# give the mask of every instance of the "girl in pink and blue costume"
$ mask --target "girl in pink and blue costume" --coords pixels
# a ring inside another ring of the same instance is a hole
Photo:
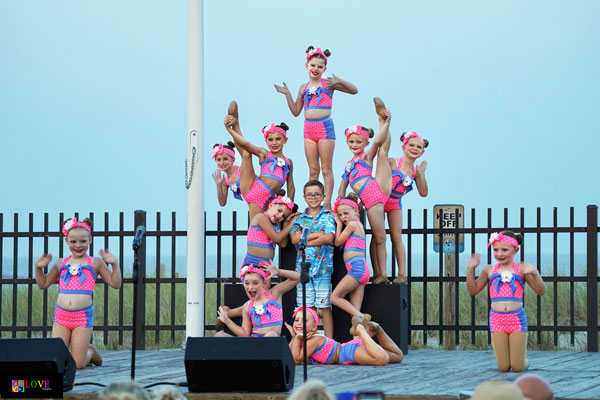
[[[289,198],[279,195],[276,199],[272,200],[265,212],[255,215],[248,228],[247,239],[247,253],[242,263],[240,270],[247,265],[260,265],[263,263],[271,263],[275,254],[275,249],[277,244],[282,247],[286,247],[288,242],[289,232],[298,214],[294,212],[295,204]],[[242,315],[242,306],[230,310],[228,306],[223,306],[229,317],[234,318]],[[267,290],[271,287],[271,281],[269,276],[264,284]],[[222,325],[218,320],[215,324],[217,329],[221,329]]]
[[[306,84],[300,85],[295,102],[285,82],[283,82],[283,86],[274,85],[276,90],[286,96],[288,106],[293,115],[298,116],[304,108],[304,145],[306,157],[309,168],[309,180],[318,180],[322,170],[325,189],[325,197],[323,202],[326,209],[331,209],[331,201],[334,184],[332,163],[335,144],[335,134],[333,122],[331,118],[332,98],[335,90],[351,94],[358,94],[358,89],[352,84],[334,75],[324,80],[323,75],[327,69],[328,57],[332,54],[327,50],[323,50],[309,46],[306,52],[306,62],[305,66],[308,72],[309,80]]]
[[[295,189],[293,181],[293,166],[292,161],[283,155],[283,147],[287,141],[287,134],[288,126],[283,122],[278,125],[272,124],[263,128],[262,133],[268,149],[256,146],[243,137],[239,123],[237,103],[231,102],[227,115],[224,120],[225,127],[232,137],[236,147],[242,156],[242,161],[240,169],[240,193],[248,204],[250,221],[256,215],[263,212],[272,200],[276,198],[277,194],[284,184],[287,184],[287,193],[289,198],[293,200]],[[252,155],[258,156],[260,164],[260,176],[256,175],[252,161]]]
[[[87,252],[92,240],[91,230],[92,222],[88,218],[81,222],[74,218],[66,221],[63,226],[62,231],[71,255],[65,258],[59,258],[45,275],[44,271],[52,259],[52,254],[44,254],[35,263],[35,278],[40,289],[46,289],[55,282],[59,280],[59,288],[52,333],[52,338],[61,338],[65,344],[69,348],[78,368],[83,368],[91,362],[97,365],[102,365],[102,359],[90,342],[93,330],[93,311],[92,296],[97,275],[100,275],[106,284],[116,289],[120,288],[121,282],[121,272],[117,258],[106,249],[99,252],[101,257],[90,257]],[[112,271],[108,269],[107,264],[111,264]]]
[[[289,344],[292,355],[296,364],[301,364],[303,360],[303,315],[307,309],[306,319],[307,323],[306,330],[306,340],[308,361],[313,364],[322,364],[326,365],[337,364],[355,364],[377,366],[382,366],[391,363],[400,363],[403,359],[403,354],[401,350],[385,332],[381,326],[375,322],[370,321],[354,326],[352,332],[355,338],[349,342],[341,343],[323,335],[317,334],[319,319],[318,314],[310,308],[298,307],[293,315],[294,319],[292,326],[285,324],[291,335],[292,339]],[[373,340],[373,336],[377,337],[379,345]]]
[[[219,143],[214,145],[212,151],[212,157],[215,161],[219,169],[213,172],[213,179],[216,183],[218,200],[221,207],[225,206],[227,204],[228,194],[230,190],[236,200],[244,200],[241,194],[240,181],[240,174],[238,166],[234,165],[235,160],[234,143],[229,142],[225,144]]]
[[[271,263],[262,262],[259,266],[247,265],[242,267],[240,275],[245,290],[250,300],[243,305],[242,318],[242,327],[232,321],[223,307],[219,307],[218,317],[236,336],[267,337],[280,335],[283,322],[283,316],[281,302],[282,295],[292,289],[296,284],[300,277],[299,273],[278,268]],[[275,276],[279,276],[287,279],[268,290],[264,287],[266,280]],[[220,330],[215,336],[220,337],[226,337],[230,335]]]
[[[334,215],[337,223],[335,245],[343,247],[343,256],[348,274],[342,278],[335,288],[331,295],[331,303],[353,316],[365,317],[360,311],[364,295],[364,286],[369,282],[370,274],[365,255],[365,230],[359,219],[359,214],[356,194],[351,193],[345,198],[336,200],[334,204]],[[349,300],[345,299],[346,295],[349,295]]]
[[[490,320],[490,328],[495,356],[499,370],[505,372],[511,369],[516,373],[528,369],[529,363],[526,355],[527,337],[527,319],[523,306],[524,282],[528,284],[536,294],[542,296],[545,292],[545,286],[538,270],[532,264],[525,262],[515,263],[514,257],[522,243],[522,237],[509,230],[491,234],[487,247],[492,246],[494,257],[498,262],[495,266],[491,265],[486,266],[479,277],[475,278],[475,268],[480,264],[480,254],[476,253],[471,256],[467,262],[467,273],[466,280],[468,293],[473,296],[483,290],[489,281],[489,292],[491,301]]]
[[[388,154],[391,141],[389,133],[389,127],[391,119],[391,112],[386,109],[381,99],[375,97],[374,101],[379,121],[379,132],[368,149],[369,139],[374,136],[373,130],[359,125],[348,128],[345,133],[348,146],[354,157],[347,163],[338,192],[338,198],[344,198],[348,186],[356,193],[367,210],[367,216],[372,232],[372,242],[375,242],[377,262],[373,262],[373,284],[388,283],[386,271],[386,261],[387,257],[384,206],[391,192],[392,186],[392,175],[388,160]],[[372,177],[373,165],[376,155],[377,159],[376,177]]]
[[[391,240],[396,256],[398,268],[398,275],[392,283],[407,283],[405,248],[402,239],[402,197],[411,191],[415,183],[420,197],[426,197],[428,193],[428,186],[425,174],[428,162],[424,161],[415,167],[416,160],[424,154],[425,148],[429,145],[428,141],[415,132],[404,132],[400,138],[404,155],[400,158],[389,157],[389,165],[392,172],[392,191],[384,206],[384,211],[387,216]],[[376,268],[377,259],[375,243],[371,241],[370,249],[372,265]]]

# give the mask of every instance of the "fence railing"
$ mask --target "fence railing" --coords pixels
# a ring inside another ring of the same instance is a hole
[[[109,248],[118,256],[123,273],[123,286],[118,290],[111,289],[99,279],[94,292],[95,312],[94,339],[109,348],[127,347],[135,339],[137,348],[179,346],[185,339],[186,231],[178,227],[177,214],[171,213],[166,224],[159,212],[149,219],[144,211],[136,211],[133,216],[120,213],[115,217],[104,212],[97,221],[93,213],[88,216],[94,221],[94,238],[89,254],[96,254],[95,248]],[[555,207],[551,212],[551,223],[542,223],[542,209],[535,209],[534,222],[528,222],[524,208],[519,210],[515,221],[505,208],[500,221],[490,208],[481,227],[475,208],[465,216],[469,226],[453,228],[451,234],[464,236],[466,255],[479,250],[491,264],[491,253],[485,246],[490,232],[509,229],[525,234],[519,258],[533,263],[540,270],[547,287],[547,294],[541,298],[527,290],[525,302],[529,317],[529,330],[537,344],[555,348],[573,347],[580,343],[589,351],[598,351],[598,226],[597,205],[586,208],[584,223],[576,224],[575,208],[568,208],[568,222],[559,223],[564,217]],[[467,296],[464,269],[466,256],[457,251],[452,254],[435,253],[429,248],[437,235],[441,240],[448,230],[433,227],[428,210],[423,210],[421,218],[414,218],[415,211],[408,209],[405,215],[404,241],[407,252],[407,270],[409,277],[409,342],[415,345],[447,344],[450,339],[457,345],[477,345],[481,340],[490,343],[487,321],[488,295]],[[0,337],[23,337],[50,336],[57,285],[45,291],[38,290],[34,277],[33,264],[41,254],[51,252],[61,258],[66,248],[59,228],[65,217],[61,212],[51,223],[48,213],[36,218],[30,213],[23,221],[17,213],[8,218],[0,212]],[[241,224],[236,211],[229,215],[219,213],[205,217],[206,229],[206,304],[205,329],[214,329],[214,309],[221,304],[224,284],[237,283],[236,275],[246,251],[247,215],[243,215]],[[133,238],[135,225],[147,226],[146,236],[140,248],[140,284],[134,286],[132,277],[133,254],[126,239]],[[137,336],[133,339],[133,296],[137,296],[137,317]],[[390,246],[388,275],[396,275],[395,256]],[[279,259],[289,259],[293,249],[289,247],[279,254]],[[454,264],[453,274],[446,272],[445,265],[451,257]],[[451,323],[445,316],[452,314]]]

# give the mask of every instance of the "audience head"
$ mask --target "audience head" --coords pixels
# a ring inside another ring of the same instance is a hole
[[[540,376],[535,374],[525,374],[517,378],[514,383],[521,389],[524,396],[532,400],[552,400],[554,397],[553,391],[551,387],[547,381]]]
[[[121,381],[112,383],[104,388],[99,395],[99,400],[150,400],[149,392],[144,389],[141,385],[133,381]]]
[[[331,391],[327,387],[323,381],[317,380],[309,380],[297,388],[293,392],[287,400],[335,400],[335,397]]]
[[[505,381],[487,381],[478,385],[475,389],[471,398],[473,400],[525,400],[525,398],[518,386],[512,383]]]

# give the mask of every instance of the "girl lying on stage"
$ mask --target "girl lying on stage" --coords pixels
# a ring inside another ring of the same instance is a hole
[[[353,317],[350,332],[356,338],[346,343],[339,343],[332,339],[316,333],[319,320],[317,313],[313,309],[307,308],[308,313],[306,317],[307,352],[308,360],[311,364],[355,364],[377,366],[382,366],[391,363],[400,363],[403,359],[403,354],[401,350],[385,332],[378,323],[364,319],[358,316]],[[295,312],[293,326],[285,324],[291,335],[290,348],[296,364],[301,364],[303,360],[303,307],[299,307]],[[380,344],[377,344],[371,336],[376,336]]]
[[[242,312],[242,326],[238,325],[229,318],[225,309],[221,306],[218,310],[218,317],[236,336],[250,336],[254,337],[273,336],[280,336],[283,322],[283,315],[281,301],[283,294],[294,288],[300,278],[300,274],[296,271],[282,270],[269,262],[260,262],[259,266],[249,265],[243,266],[240,272],[240,278],[243,282],[245,291],[250,300],[243,305]],[[268,290],[265,289],[266,279],[278,276],[287,279]],[[223,331],[219,331],[215,336],[220,337],[232,336]]]

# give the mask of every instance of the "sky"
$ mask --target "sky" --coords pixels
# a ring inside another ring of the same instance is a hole
[[[428,197],[420,198],[415,190],[404,198],[403,205],[419,215],[437,204],[460,204],[476,210],[481,221],[490,207],[500,223],[503,207],[516,217],[521,206],[533,220],[538,206],[547,220],[556,206],[562,222],[567,221],[569,207],[574,205],[579,223],[585,222],[585,206],[599,203],[597,152],[600,122],[597,116],[600,92],[600,2],[590,1],[384,1],[288,1],[204,0],[204,166],[199,173],[204,180],[208,229],[216,210],[246,212],[245,203],[231,199],[223,209],[218,206],[211,174],[217,168],[210,157],[212,144],[230,139],[222,123],[230,100],[238,101],[242,131],[252,142],[262,145],[262,126],[285,121],[291,128],[284,154],[293,160],[297,194],[308,177],[303,147],[302,116],[293,118],[282,95],[274,91],[273,84],[285,81],[294,93],[306,81],[305,50],[310,45],[331,50],[326,75],[334,74],[355,84],[360,92],[356,96],[335,92],[332,116],[338,133],[333,165],[337,188],[346,161],[351,157],[342,130],[352,125],[376,126],[372,96],[380,96],[393,114],[391,155],[401,157],[400,133],[413,129],[431,142],[422,159],[427,161]],[[177,212],[182,229],[186,222],[187,196],[184,184],[184,163],[187,153],[187,1],[146,0],[0,0],[0,184],[0,213],[4,213],[5,229],[12,228],[12,213],[57,214],[123,212],[129,217],[135,209],[164,213]]]

